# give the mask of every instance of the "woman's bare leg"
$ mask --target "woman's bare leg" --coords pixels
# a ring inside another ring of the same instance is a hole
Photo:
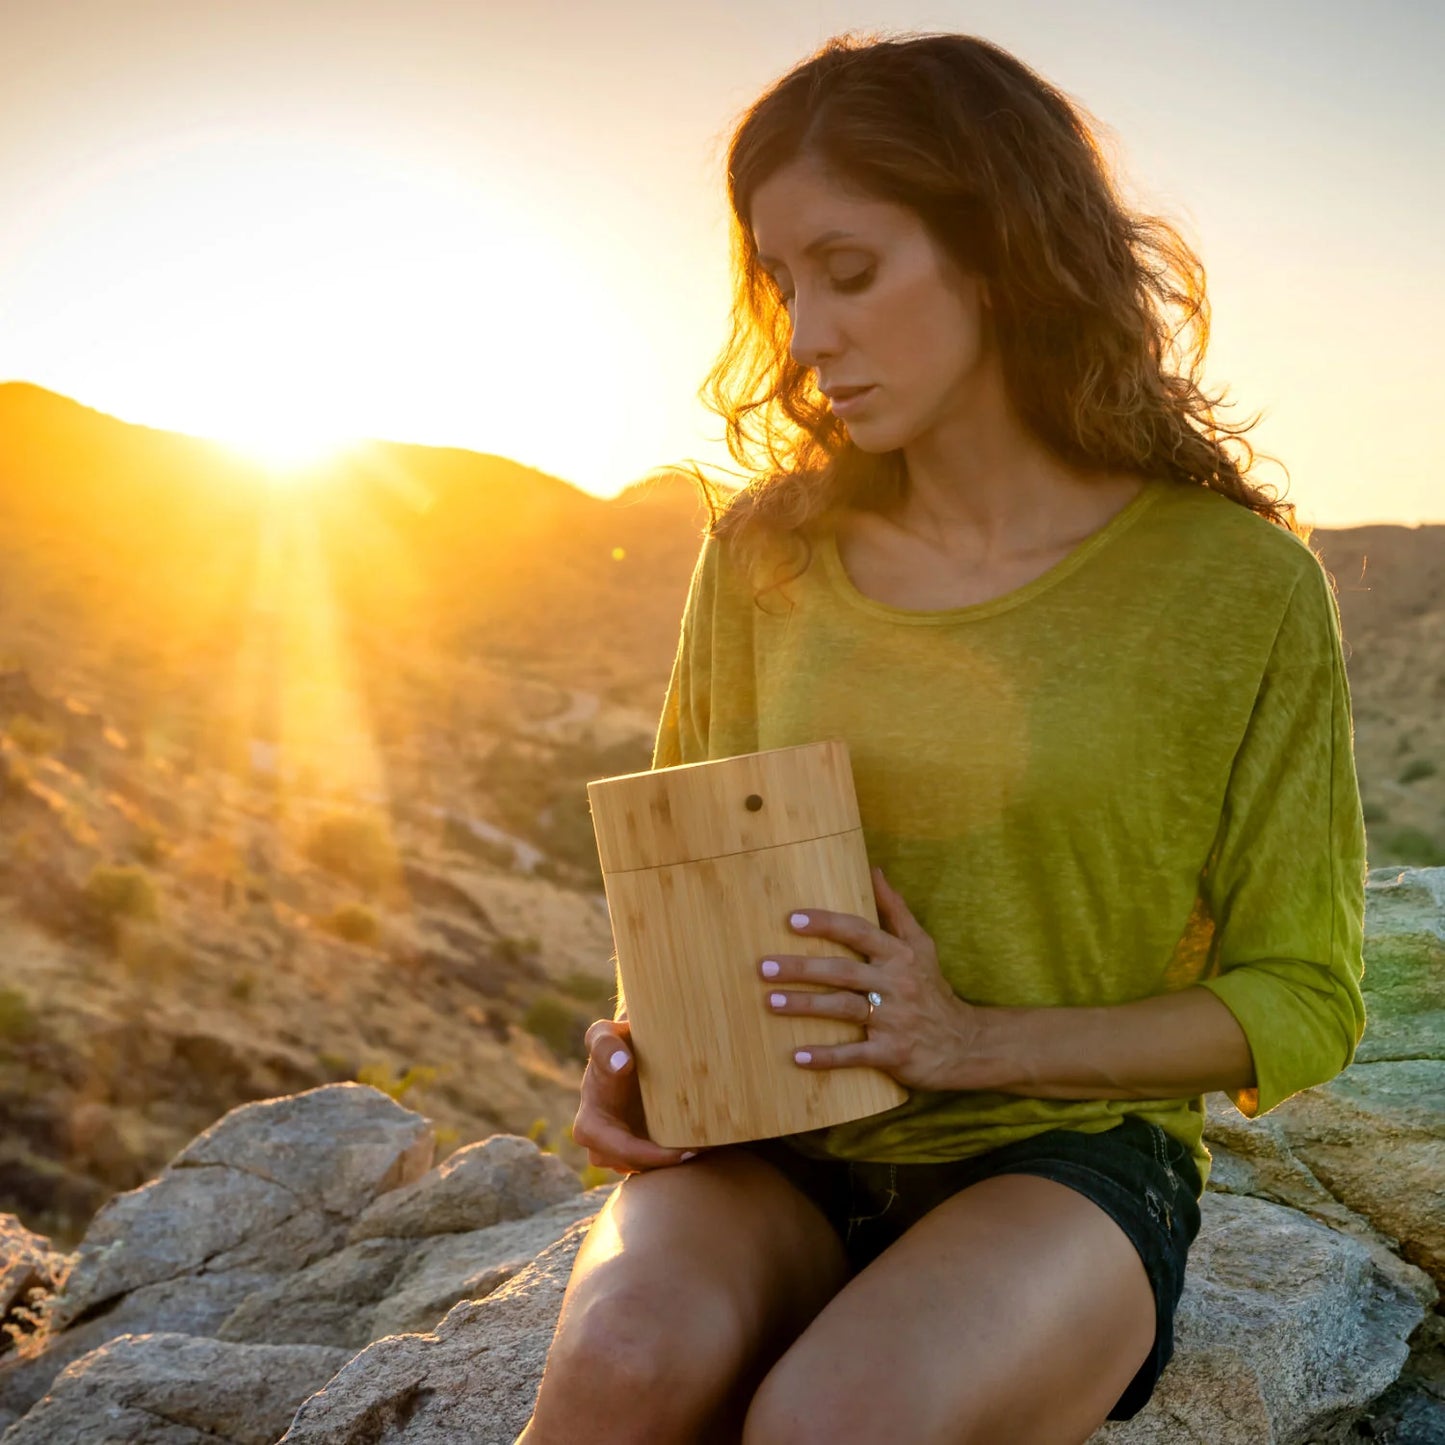
[[[568,1284],[532,1417],[516,1445],[628,1445],[737,1440],[754,1389],[775,1361],[846,1281],[850,1270],[837,1236],[825,1216],[772,1165],[743,1149],[724,1148],[680,1165],[628,1175],[603,1206],[579,1250]]]

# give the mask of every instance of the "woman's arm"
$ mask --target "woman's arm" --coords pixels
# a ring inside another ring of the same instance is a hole
[[[1354,757],[1351,706],[1334,599],[1319,561],[1311,556],[1285,610],[1247,728],[1234,756],[1215,844],[1201,876],[1201,895],[1214,922],[1210,976],[1179,992],[1096,1008],[994,1008],[977,1011],[980,1048],[960,1063],[961,1087],[1054,1098],[1165,1098],[1225,1090],[1246,1117],[1258,1117],[1297,1092],[1332,1079],[1351,1062],[1365,1026],[1362,980],[1366,843]]]
[[[1114,1006],[1038,1008],[982,1007],[974,1016],[981,1029],[967,1055],[960,1058],[959,1079],[946,1087],[1059,1099],[1150,1099],[1187,1097],[1220,1090],[1235,1092],[1256,1087],[1253,1057],[1246,1034],[1228,1006],[1204,989],[1192,989]]]

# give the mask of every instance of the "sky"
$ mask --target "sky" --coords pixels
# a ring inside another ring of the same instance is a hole
[[[834,33],[965,30],[1006,46],[1100,120],[1130,198],[1180,224],[1208,270],[1214,329],[1205,379],[1239,404],[1226,416],[1263,415],[1251,438],[1289,468],[1261,467],[1311,525],[1445,521],[1445,433],[1437,424],[1445,295],[1439,260],[1445,228],[1445,6],[1388,1],[1222,0],[1203,8],[1177,0],[873,0],[615,0],[246,0],[0,0],[0,380],[29,380],[132,422],[236,440],[283,456],[349,436],[379,437],[509,455],[603,497],[687,457],[732,466],[698,389],[725,338],[730,286],[723,162],[731,127],[764,89]]]

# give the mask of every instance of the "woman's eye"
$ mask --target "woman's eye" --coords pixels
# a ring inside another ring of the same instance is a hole
[[[835,289],[846,294],[858,292],[866,288],[873,278],[873,268],[869,267],[849,277],[836,277],[831,279]],[[785,307],[789,306],[793,299],[792,293],[779,289],[779,301]]]

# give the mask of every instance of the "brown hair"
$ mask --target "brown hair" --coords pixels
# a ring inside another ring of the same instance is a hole
[[[1200,383],[1210,321],[1202,263],[1171,222],[1124,205],[1087,113],[1006,51],[975,36],[947,33],[887,39],[836,35],[751,104],[733,134],[726,161],[735,291],[729,338],[698,394],[725,422],[728,451],[752,479],[719,511],[700,467],[686,467],[702,485],[713,537],[732,536],[750,566],[773,537],[796,536],[812,556],[805,528],[844,505],[875,508],[901,498],[908,479],[901,450],[874,456],[858,449],[788,349],[790,319],[770,278],[758,264],[749,218],[756,189],[782,165],[807,157],[848,188],[912,208],[959,267],[988,280],[1007,395],[1026,426],[1068,464],[1131,473],[1209,487],[1302,538],[1309,535],[1289,504],[1245,478],[1257,455],[1243,435],[1258,418],[1228,424],[1214,415],[1224,396],[1207,394]]]

